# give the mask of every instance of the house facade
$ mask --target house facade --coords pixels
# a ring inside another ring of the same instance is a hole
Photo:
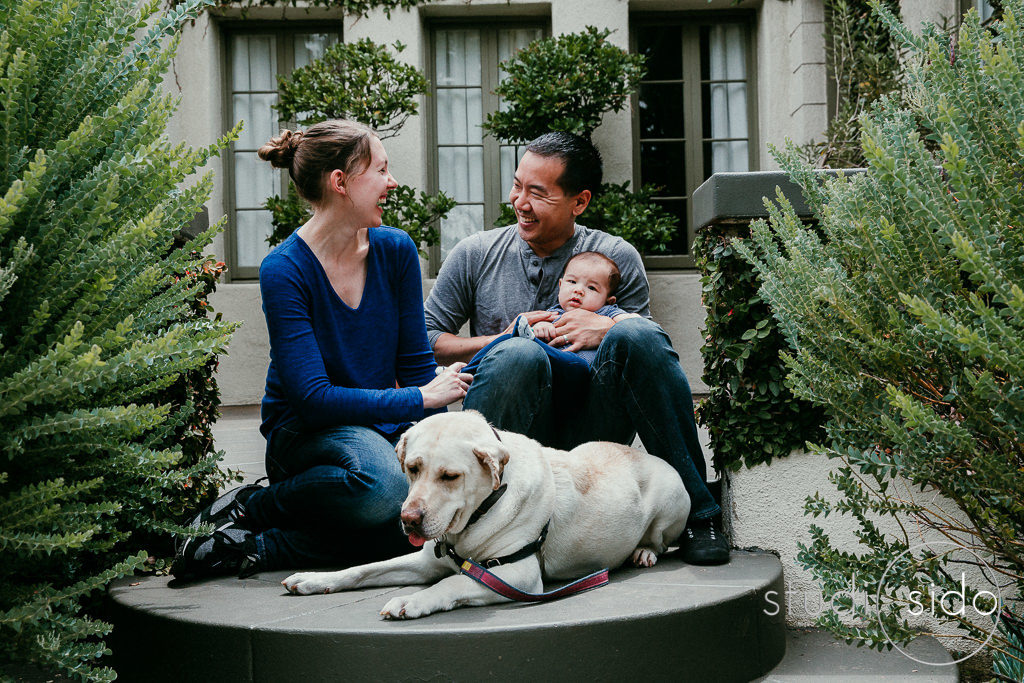
[[[261,398],[269,351],[256,278],[271,226],[264,200],[287,189],[287,176],[258,160],[254,151],[289,122],[277,121],[276,78],[318,57],[332,42],[368,38],[380,44],[404,44],[398,57],[423,71],[432,88],[397,136],[385,140],[393,174],[402,184],[453,196],[459,204],[441,225],[441,242],[423,263],[425,293],[449,248],[465,235],[494,226],[521,151],[484,135],[479,124],[501,105],[492,90],[502,76],[499,63],[536,38],[581,31],[588,26],[611,29],[610,42],[648,56],[648,72],[628,110],[606,115],[593,138],[604,157],[606,182],[655,183],[663,188],[656,199],[679,219],[680,228],[666,255],[646,257],[652,291],[652,314],[670,333],[696,393],[704,392],[700,354],[702,317],[699,277],[693,269],[690,193],[713,173],[775,169],[768,145],[804,144],[822,136],[832,105],[826,69],[823,0],[651,0],[438,0],[407,11],[348,18],[336,10],[287,6],[225,9],[207,13],[187,29],[165,86],[182,98],[169,132],[173,139],[206,146],[241,119],[247,124],[239,140],[210,165],[218,180],[208,206],[210,221],[227,220],[212,249],[230,268],[211,303],[228,319],[244,321],[222,361],[218,376],[224,405],[256,404]],[[904,21],[911,26],[958,16],[970,0],[901,0]],[[985,12],[984,0],[973,0]]]

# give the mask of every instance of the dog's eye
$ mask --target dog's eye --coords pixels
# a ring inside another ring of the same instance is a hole
[[[409,474],[413,475],[417,474],[419,470],[418,466],[408,466],[406,469]]]
[[[458,473],[446,473],[448,472],[440,474],[440,479],[444,481],[455,481],[462,475]]]

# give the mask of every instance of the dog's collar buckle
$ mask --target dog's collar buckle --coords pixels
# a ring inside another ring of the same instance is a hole
[[[439,559],[445,556],[452,547],[448,544],[444,535],[443,535],[437,539],[434,548],[434,555]]]

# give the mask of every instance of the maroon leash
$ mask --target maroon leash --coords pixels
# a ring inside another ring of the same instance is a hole
[[[522,602],[537,602],[557,599],[606,585],[609,581],[609,570],[605,568],[557,589],[537,594],[525,592],[509,584],[475,561],[461,557],[454,549],[452,545],[446,542],[439,542],[435,547],[435,554],[439,557],[446,553],[457,564],[461,573],[473,579],[495,592],[509,599]],[[489,568],[518,561],[538,552],[546,537],[548,526],[546,524],[539,538],[513,554],[487,560],[483,563]]]
[[[537,594],[524,592],[508,584],[491,572],[471,560],[464,560],[459,568],[461,573],[477,581],[493,591],[505,597],[516,601],[527,602],[535,602],[553,600],[579,593],[606,585],[609,581],[609,570],[606,568],[577,580],[558,589]]]

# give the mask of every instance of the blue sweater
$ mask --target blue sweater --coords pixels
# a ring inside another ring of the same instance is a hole
[[[409,235],[397,229],[383,227],[370,229],[365,288],[357,309],[350,308],[335,292],[321,264],[306,243],[295,232],[264,259],[260,268],[260,284],[271,349],[265,396],[263,400],[261,433],[268,439],[275,429],[282,426],[304,433],[340,425],[367,425],[390,437],[435,410],[425,412],[420,387],[435,378],[435,360],[427,340],[422,304],[422,285],[417,251]]]

